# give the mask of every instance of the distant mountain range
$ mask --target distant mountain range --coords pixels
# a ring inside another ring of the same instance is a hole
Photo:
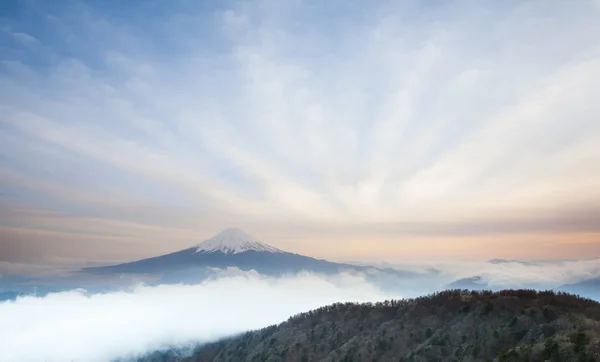
[[[572,283],[563,285],[557,289],[565,292],[582,296],[596,300],[600,300],[600,278],[591,278],[576,283]]]
[[[600,302],[600,278],[594,278],[588,279],[579,282],[561,285],[550,289],[567,293],[595,300]],[[450,289],[473,290],[486,290],[497,291],[503,289],[502,287],[491,285],[480,276],[476,276],[472,277],[459,279],[445,286]],[[541,290],[549,288],[543,288],[532,286],[531,289]]]
[[[594,277],[577,282],[565,284],[556,286],[551,289],[576,295],[600,301],[600,277]],[[498,291],[504,288],[497,286],[492,286],[481,276],[477,276],[459,279],[447,285],[446,288],[451,289],[486,290]],[[548,264],[565,262],[570,260],[551,260],[529,261],[509,260],[497,259],[487,261],[492,264],[498,264],[517,263],[526,266],[540,266]],[[544,288],[538,285],[532,285],[524,286],[520,285],[510,287],[523,287],[540,290],[549,288]]]

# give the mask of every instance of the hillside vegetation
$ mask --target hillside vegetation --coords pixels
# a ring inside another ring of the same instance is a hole
[[[284,323],[248,333],[231,339],[199,347],[190,357],[178,356],[175,351],[157,353],[138,360],[143,362],[176,361],[194,362],[205,361],[232,362],[287,361],[293,362],[324,361],[348,362],[357,361],[600,361],[600,304],[594,301],[562,293],[527,290],[509,290],[498,292],[482,291],[450,290],[419,298],[406,300],[393,300],[371,304],[339,303],[294,316]]]

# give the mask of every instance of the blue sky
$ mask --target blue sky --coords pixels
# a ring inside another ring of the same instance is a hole
[[[278,247],[317,256],[358,258],[390,256],[548,257],[596,255],[599,249],[600,169],[600,85],[600,5],[599,1],[553,2],[394,1],[371,3],[360,1],[172,1],[78,1],[46,2],[34,1],[3,1],[0,7],[0,244],[3,262],[23,262],[124,259],[152,255],[197,243],[222,229],[237,226]]]

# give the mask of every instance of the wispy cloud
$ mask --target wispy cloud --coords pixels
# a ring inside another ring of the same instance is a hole
[[[307,238],[312,229],[375,235],[389,229],[397,236],[423,234],[432,236],[501,233],[591,233],[598,246],[598,219],[591,216],[600,204],[600,104],[595,101],[600,82],[600,9],[593,2],[476,4],[458,1],[435,5],[416,2],[369,4],[256,1],[228,3],[218,8],[178,1],[166,8],[138,4],[116,9],[84,2],[45,6],[1,18],[3,56],[0,60],[0,191],[10,203],[55,210],[100,224],[108,235],[131,227],[129,234],[140,242],[148,239],[135,231],[151,225],[171,232],[177,246],[188,242],[188,229],[205,236],[225,225],[249,226],[268,234],[286,227]],[[48,222],[23,216],[22,227],[45,228]],[[5,212],[0,223],[14,228],[15,219]]]
[[[27,47],[33,47],[39,44],[40,44],[39,40],[36,38],[26,33],[20,32],[14,32],[16,33],[12,33],[13,38],[18,42]]]

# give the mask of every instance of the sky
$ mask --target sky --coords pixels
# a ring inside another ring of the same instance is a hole
[[[70,1],[10,0],[0,2],[0,264],[16,270],[24,265],[78,265],[138,259],[190,247],[229,227],[237,227],[280,249],[333,260],[590,258],[600,256],[600,29],[600,1],[377,1],[187,1]]]

